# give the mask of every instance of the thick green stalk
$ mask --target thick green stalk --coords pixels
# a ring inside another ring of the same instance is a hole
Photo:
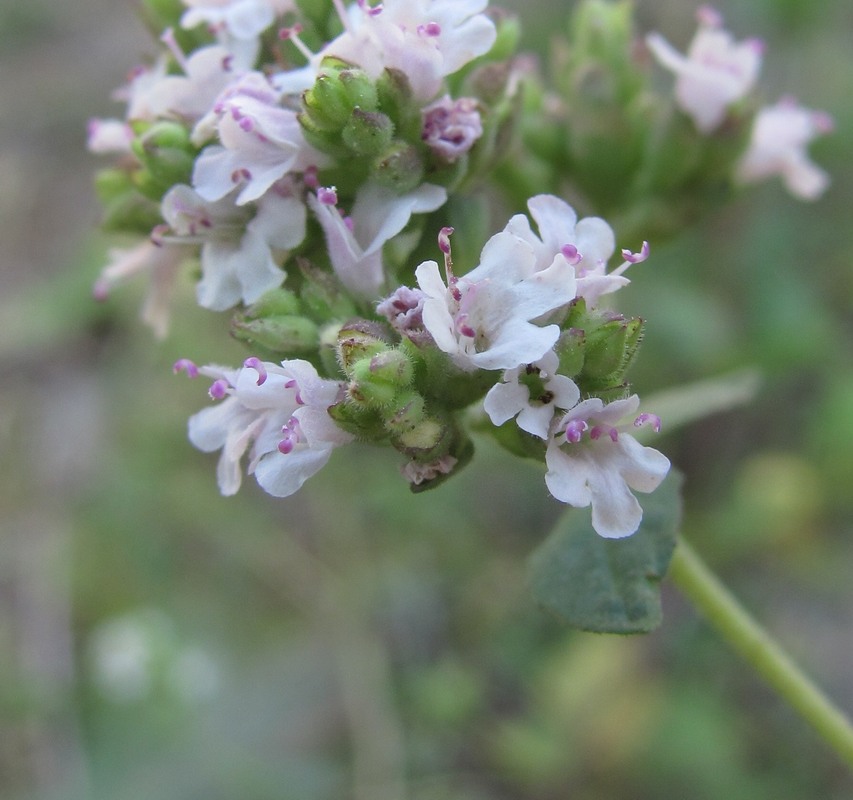
[[[853,766],[853,729],[849,720],[801,670],[782,649],[774,638],[753,619],[682,538],[677,545],[670,567],[669,575],[682,592],[690,599],[707,620],[824,739],[847,763]]]

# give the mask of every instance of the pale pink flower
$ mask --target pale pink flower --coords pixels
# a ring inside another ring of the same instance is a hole
[[[274,256],[274,250],[289,250],[301,243],[305,233],[306,209],[301,200],[284,191],[270,190],[253,208],[235,206],[230,196],[214,202],[207,202],[188,186],[176,184],[163,198],[162,213],[171,230],[171,235],[163,238],[168,242],[201,245],[202,277],[197,286],[197,298],[200,306],[214,310],[225,310],[241,302],[252,303],[267,291],[282,285],[285,275]]]
[[[308,194],[308,202],[324,231],[330,259],[335,273],[345,287],[356,296],[373,300],[379,296],[385,279],[382,257],[382,247],[405,228],[413,214],[427,213],[441,207],[447,200],[446,189],[435,185],[424,184],[402,195],[369,181],[359,189],[350,216],[345,216],[334,203],[324,202],[313,194]]]
[[[431,100],[438,94],[444,77],[453,74],[475,58],[488,52],[496,38],[496,29],[493,22],[482,13],[488,5],[487,0],[387,0],[379,6],[370,9],[363,3],[351,7],[351,13],[345,16],[345,31],[322,50],[320,56],[334,56],[359,66],[376,79],[386,67],[396,69],[406,74],[416,99],[425,102]]]
[[[692,118],[698,130],[706,135],[713,132],[723,121],[730,105],[745,97],[752,89],[757,79],[764,48],[760,40],[752,39],[736,42],[730,33],[722,27],[722,18],[717,12],[704,5],[697,13],[699,26],[685,56],[678,52],[658,33],[650,33],[645,40],[660,64],[677,74],[675,93],[679,108]]]
[[[200,373],[215,379],[210,391],[211,398],[222,401],[193,415],[189,421],[189,438],[193,445],[205,452],[222,450],[217,469],[219,491],[226,496],[235,494],[241,485],[243,456],[248,454],[247,474],[253,474],[263,489],[274,496],[283,497],[293,494],[327,462],[334,448],[352,440],[352,436],[336,426],[327,409],[342,398],[343,391],[341,383],[320,378],[312,364],[302,360],[289,360],[276,364],[249,357],[239,371],[213,366],[198,368],[186,361],[177,362],[176,369],[185,369],[191,375]]]
[[[630,282],[623,274],[630,265],[646,259],[649,247],[646,242],[637,254],[622,250],[623,263],[611,271],[607,272],[607,263],[615,251],[615,239],[613,231],[606,221],[597,217],[587,217],[579,221],[573,208],[563,200],[552,195],[538,195],[528,199],[528,208],[539,234],[533,232],[528,218],[522,214],[512,217],[505,229],[530,244],[536,257],[535,270],[547,269],[557,254],[562,254],[575,269],[576,295],[585,299],[589,306],[595,306],[602,295],[614,292]]]
[[[660,420],[649,413],[635,416],[639,406],[638,396],[633,396],[606,404],[598,397],[584,400],[570,410],[552,427],[546,453],[547,472],[545,478],[548,489],[557,500],[576,507],[592,506],[592,526],[599,535],[608,538],[621,538],[635,533],[642,520],[642,509],[632,490],[645,493],[655,491],[667,474],[671,464],[664,455],[650,447],[641,446],[628,430],[650,423],[659,430]]]
[[[206,200],[213,201],[225,196],[237,187],[241,187],[236,202],[240,205],[259,199],[276,182],[289,173],[304,171],[307,167],[326,164],[326,158],[308,145],[304,138],[295,111],[279,106],[281,95],[261,73],[253,72],[245,75],[226,89],[213,106],[213,111],[200,121],[193,133],[193,140],[200,144],[215,133],[220,143],[206,147],[196,161],[192,179],[195,190]]]
[[[833,122],[829,115],[802,107],[792,98],[784,98],[775,105],[760,110],[755,119],[750,145],[736,168],[736,177],[740,182],[751,183],[777,175],[781,177],[787,189],[798,198],[806,200],[816,200],[828,187],[830,180],[828,174],[808,158],[807,145],[815,138],[832,130]]]
[[[480,256],[480,265],[463,277],[455,278],[450,268],[448,244],[446,251],[447,285],[441,278],[436,261],[423,262],[415,271],[418,284],[425,296],[422,314],[424,325],[440,350],[449,354],[456,365],[465,370],[484,369],[511,369],[521,364],[534,363],[553,347],[560,333],[558,325],[539,325],[538,320],[571,301],[575,296],[574,269],[559,252],[547,268],[537,271],[535,254],[530,244],[514,234],[504,231],[493,236],[486,244]]]
[[[559,359],[555,351],[549,351],[542,358],[531,364],[518,366],[503,373],[501,382],[491,388],[484,399],[484,409],[494,425],[499,426],[516,416],[519,428],[544,440],[548,438],[554,417],[560,408],[564,411],[573,407],[580,400],[580,392],[576,384],[567,376],[558,374]],[[531,396],[530,385],[531,377],[544,390],[535,396]]]
[[[175,281],[180,265],[194,255],[195,247],[178,244],[156,244],[150,240],[146,240],[129,249],[113,249],[109,251],[109,262],[100,275],[93,289],[93,295],[98,300],[106,300],[113,286],[122,283],[139,275],[146,275],[149,280],[149,287],[141,311],[141,318],[153,331],[158,338],[164,338],[168,331],[171,298],[174,292]]]

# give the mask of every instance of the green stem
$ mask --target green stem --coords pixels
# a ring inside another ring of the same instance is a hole
[[[752,618],[684,540],[679,539],[668,573],[679,588],[718,631],[765,679],[826,741],[844,759],[853,767],[853,729],[849,720],[801,670],[781,648],[777,642]]]

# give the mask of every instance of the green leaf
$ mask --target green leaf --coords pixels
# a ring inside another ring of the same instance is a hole
[[[649,632],[659,625],[662,618],[659,584],[666,572],[675,546],[681,511],[681,474],[673,470],[655,492],[641,497],[644,513],[640,529],[632,536],[621,539],[602,539],[591,527],[589,515],[571,509],[563,515],[549,538],[533,552],[529,565],[529,584],[536,602],[569,625],[589,632],[628,634]]]

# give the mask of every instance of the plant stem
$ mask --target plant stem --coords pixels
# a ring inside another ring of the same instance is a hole
[[[853,766],[853,729],[849,720],[801,670],[782,649],[773,637],[753,619],[685,541],[680,539],[671,562],[669,575],[682,592],[688,597],[707,620],[825,740],[849,765]]]

